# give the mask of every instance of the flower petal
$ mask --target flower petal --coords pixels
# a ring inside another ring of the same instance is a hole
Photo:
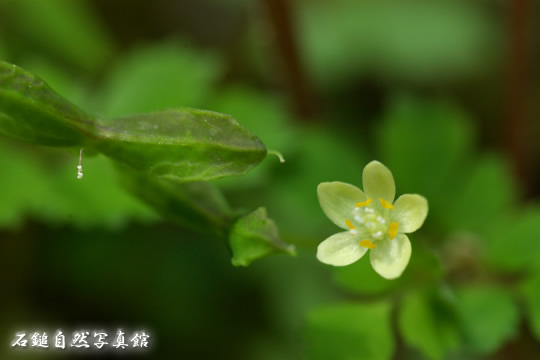
[[[362,257],[368,249],[359,245],[359,236],[351,236],[350,232],[341,232],[331,236],[318,245],[317,256],[318,260],[329,265],[340,266],[350,265]]]
[[[363,174],[363,189],[367,196],[374,199],[374,201],[379,202],[381,198],[391,204],[393,202],[395,195],[395,185],[393,176],[389,169],[381,163],[377,161],[372,161],[364,167]]]
[[[411,253],[411,245],[407,236],[403,234],[399,234],[392,240],[387,239],[377,242],[377,248],[371,250],[370,261],[374,269],[378,274],[387,279],[394,279],[400,276],[405,269],[410,259]]]
[[[366,201],[367,197],[359,188],[349,184],[341,182],[326,182],[319,184],[317,191],[321,208],[330,220],[334,222],[338,226],[344,229],[349,229],[344,221],[352,216],[352,212],[357,204],[355,203]]]
[[[404,233],[410,233],[419,229],[422,225],[427,216],[428,210],[428,202],[425,198],[417,194],[404,194],[399,197],[394,204],[395,209],[391,214],[393,220],[398,222],[399,226],[399,232]]]

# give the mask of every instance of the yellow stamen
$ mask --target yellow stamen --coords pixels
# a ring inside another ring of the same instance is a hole
[[[397,222],[393,222],[389,225],[389,229],[388,233],[390,237],[391,240],[396,237],[397,233],[398,233],[398,229],[399,227]]]
[[[380,198],[380,201],[383,208],[392,209],[394,209],[394,206],[393,205],[382,198]]]
[[[372,198],[369,198],[369,199],[363,202],[360,202],[356,204],[356,207],[361,207],[369,205],[372,201]]]
[[[347,219],[346,218],[345,222],[348,228],[351,230],[355,229],[355,228],[351,222]]]
[[[360,246],[365,247],[369,249],[373,249],[377,247],[376,246],[373,242],[363,239],[365,240],[361,240],[359,243]]]

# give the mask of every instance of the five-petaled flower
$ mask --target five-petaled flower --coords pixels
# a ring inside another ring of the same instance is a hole
[[[425,198],[416,194],[402,194],[394,203],[395,191],[395,184],[392,174],[389,169],[378,161],[373,161],[366,165],[363,171],[363,191],[352,185],[341,182],[331,182],[321,183],[317,189],[319,201],[323,210],[330,220],[340,227],[347,230],[330,236],[318,246],[317,257],[321,262],[336,266],[343,266],[348,265],[358,260],[370,249],[370,261],[375,271],[383,277],[389,279],[397,278],[402,274],[408,263],[411,255],[411,245],[409,239],[405,234],[418,230],[422,225],[428,213],[428,204]]]

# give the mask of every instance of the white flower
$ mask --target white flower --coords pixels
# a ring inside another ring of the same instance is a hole
[[[407,266],[411,255],[411,243],[405,233],[410,233],[419,229],[423,224],[428,212],[428,204],[425,198],[416,194],[409,194],[401,195],[394,203],[395,193],[395,184],[391,171],[378,161],[373,161],[366,165],[363,171],[363,191],[352,185],[341,182],[328,182],[319,184],[317,189],[319,201],[323,210],[330,220],[340,227],[347,230],[330,236],[318,246],[317,257],[321,262],[336,266],[343,266],[348,265],[358,260],[370,249],[370,261],[375,271],[385,278],[392,279],[399,277]]]

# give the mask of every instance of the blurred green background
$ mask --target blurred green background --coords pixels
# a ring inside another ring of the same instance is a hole
[[[248,209],[265,206],[278,225],[283,239],[296,245],[298,257],[278,256],[258,260],[246,268],[232,267],[227,245],[168,222],[125,190],[109,160],[101,156],[83,158],[84,180],[76,180],[77,154],[0,139],[0,358],[78,358],[80,352],[11,350],[16,331],[102,329],[148,330],[152,349],[140,356],[159,359],[463,359],[539,359],[540,353],[540,151],[539,6],[531,0],[470,1],[254,0],[145,1],[141,0],[0,0],[0,58],[37,74],[61,94],[94,115],[105,118],[132,113],[187,106],[231,114],[272,149],[281,150],[287,161],[283,165],[271,156],[247,176],[216,181],[234,207]],[[316,245],[337,230],[319,208],[315,187],[322,181],[345,181],[361,187],[361,170],[372,158],[381,161],[393,171],[398,193],[419,193],[429,198],[430,212],[423,228],[411,236],[413,255],[403,277],[393,282],[379,278],[364,259],[346,268],[333,268],[316,262]],[[119,351],[90,353],[100,358],[116,357]]]

